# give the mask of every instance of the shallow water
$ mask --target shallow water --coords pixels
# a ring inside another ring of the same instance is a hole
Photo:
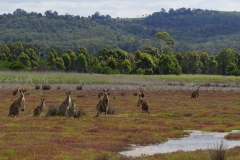
[[[183,151],[192,151],[200,149],[204,149],[215,148],[220,145],[222,141],[225,148],[232,148],[236,146],[240,146],[240,140],[228,140],[224,139],[224,136],[228,134],[228,132],[221,133],[217,132],[205,132],[193,130],[191,131],[187,131],[190,132],[190,135],[184,138],[178,139],[170,139],[166,142],[161,144],[156,145],[142,146],[133,146],[131,150],[122,152],[119,153],[123,155],[134,157],[151,155],[159,153],[166,153],[178,151],[182,150]],[[238,131],[231,131],[234,132],[240,132]]]

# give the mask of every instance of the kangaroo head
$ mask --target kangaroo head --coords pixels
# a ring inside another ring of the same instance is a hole
[[[105,91],[104,89],[102,92],[103,99],[104,98],[108,98],[108,91],[110,90]]]
[[[43,106],[44,108],[45,104],[45,98],[41,98],[41,106]]]

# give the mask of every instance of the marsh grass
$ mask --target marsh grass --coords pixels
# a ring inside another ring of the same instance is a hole
[[[28,90],[30,94],[25,97],[27,105],[24,112],[20,112],[19,118],[11,118],[7,117],[9,107],[17,97],[12,97],[12,89],[5,89],[1,90],[0,102],[0,123],[1,129],[0,144],[0,160],[4,155],[11,155],[10,159],[93,159],[107,153],[111,159],[117,160],[124,159],[131,159],[118,154],[118,152],[129,149],[130,144],[136,144],[143,145],[163,143],[170,138],[178,138],[183,137],[188,134],[184,130],[194,129],[205,131],[213,131],[216,129],[226,131],[230,131],[234,129],[239,129],[240,123],[239,118],[239,92],[217,91],[209,95],[209,91],[201,91],[199,98],[194,101],[190,99],[191,90],[184,90],[168,91],[145,89],[146,97],[151,106],[150,109],[151,114],[142,114],[137,105],[137,97],[132,96],[136,89],[130,90],[123,90],[126,96],[121,96],[119,90],[111,90],[111,96],[115,96],[117,99],[109,98],[109,104],[117,108],[117,114],[99,118],[93,118],[96,114],[96,103],[99,99],[96,97],[100,90],[94,89],[84,93],[85,97],[81,98],[77,98],[80,91],[76,91],[76,85],[72,85],[71,99],[79,99],[78,105],[83,107],[85,115],[77,119],[60,116],[51,116],[29,117],[33,112],[39,102],[39,91],[33,88]],[[185,159],[198,160],[204,160],[209,158],[205,149],[204,151],[184,152],[178,152],[165,154],[161,154],[147,157],[135,158],[138,159],[160,159],[163,157],[167,160],[181,160]],[[67,87],[60,90],[54,89],[45,91],[44,97],[46,98],[46,116],[48,107],[54,106],[51,115],[57,115],[58,106],[65,98],[63,95],[70,90]],[[228,150],[229,159],[237,159],[240,152],[240,147]],[[11,150],[16,151],[18,154],[11,154]],[[193,115],[188,117],[189,113]],[[179,101],[176,104],[175,100]]]
[[[226,147],[223,142],[222,140],[220,144],[213,145],[215,146],[213,148],[208,150],[209,160],[226,160],[227,158],[227,151]]]

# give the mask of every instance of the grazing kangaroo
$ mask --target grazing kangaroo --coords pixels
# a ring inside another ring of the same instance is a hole
[[[21,95],[19,99],[12,103],[12,106],[11,104],[9,111],[9,115],[7,116],[14,116],[15,118],[18,117],[20,107],[23,112],[25,108],[25,103],[24,92],[21,91],[20,93]]]
[[[34,109],[34,116],[38,116],[42,113],[45,106],[45,98],[41,98],[41,104]]]
[[[13,91],[13,95],[16,95],[19,91],[19,86],[17,89]]]
[[[97,109],[97,115],[94,117],[99,117],[100,115],[100,113],[105,112],[105,116],[106,118],[108,108],[109,100],[108,95],[108,91],[110,90],[105,91],[104,89],[102,92],[102,96],[98,103],[96,107]]]
[[[71,104],[71,100],[70,95],[71,93],[70,92],[66,92],[67,97],[65,101],[63,102],[62,103],[59,107],[59,115],[62,116],[66,116],[67,114],[67,112]]]
[[[197,89],[197,91],[196,89],[193,93],[192,91],[191,98],[191,99],[194,98],[196,99],[199,95],[199,93],[200,85]]]
[[[146,112],[144,113],[151,113],[147,110],[149,109],[149,105],[147,101],[143,99],[145,95],[144,94],[142,90],[140,90],[138,100],[137,106],[139,107],[142,106],[142,113]]]

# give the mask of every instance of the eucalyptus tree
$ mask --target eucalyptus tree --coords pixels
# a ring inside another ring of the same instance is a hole
[[[155,34],[155,36],[158,40],[159,39],[161,47],[161,54],[163,54],[163,50],[165,45],[173,45],[174,43],[174,39],[166,32],[159,32]]]
[[[237,61],[238,54],[234,49],[230,48],[225,48],[221,50],[219,54],[218,55],[217,53],[216,60],[218,63],[218,73],[221,74],[226,74],[226,70],[227,66],[231,64],[231,63],[235,64],[239,63]]]

